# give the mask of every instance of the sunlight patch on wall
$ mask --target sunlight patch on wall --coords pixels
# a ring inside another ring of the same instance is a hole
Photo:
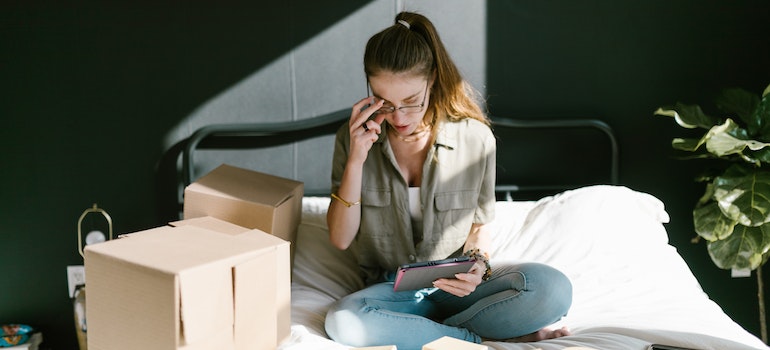
[[[366,96],[366,87],[362,64],[363,49],[369,37],[393,23],[393,18],[400,9],[419,12],[433,21],[450,53],[467,80],[484,95],[485,91],[486,37],[486,4],[482,2],[469,2],[461,0],[431,0],[409,1],[384,0],[374,1],[329,27],[312,38],[203,103],[166,134],[163,145],[164,151],[188,137],[200,127],[211,124],[228,123],[284,122],[314,117],[349,108],[357,101]],[[283,146],[265,151],[242,151],[225,153],[221,151],[204,151],[196,153],[196,174],[204,174],[222,163],[226,163],[308,182],[310,187],[328,186],[329,174],[307,174],[302,170],[309,168],[330,171],[332,139],[318,141],[309,146]],[[305,162],[309,159],[319,164],[299,164],[298,158]]]

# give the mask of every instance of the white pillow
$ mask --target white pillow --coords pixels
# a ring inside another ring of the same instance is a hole
[[[355,258],[348,250],[339,250],[330,243],[326,219],[326,212],[330,201],[330,197],[303,197],[302,217],[298,229],[296,244],[292,282],[315,289],[329,295],[333,300],[363,288],[363,284]]]
[[[724,320],[721,309],[709,299],[683,259],[669,243],[664,225],[669,219],[662,202],[653,196],[623,187],[602,185],[585,187],[542,199],[535,204],[524,218],[512,219],[511,204],[498,202],[497,220],[492,224],[496,249],[493,254],[493,264],[505,260],[539,261],[558,268],[569,277],[573,285],[573,305],[568,315],[559,324],[577,330],[595,327],[608,327],[658,328],[673,331],[695,331]],[[720,327],[734,331],[734,327],[726,323]]]
[[[608,255],[646,254],[644,249],[665,247],[669,239],[662,223],[668,222],[669,218],[661,201],[650,195],[619,186],[600,185],[580,188],[542,199],[533,205],[527,213],[512,212],[522,207],[515,202],[497,202],[496,220],[489,226],[493,227],[495,247],[494,257],[519,260],[523,259],[548,262],[568,268],[587,259],[598,259],[597,253]]]

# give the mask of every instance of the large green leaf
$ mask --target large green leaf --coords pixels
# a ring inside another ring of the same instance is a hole
[[[746,130],[742,128],[731,119],[728,119],[722,124],[711,127],[700,139],[693,139],[675,138],[672,142],[672,147],[678,150],[693,152],[699,152],[700,147],[704,144],[707,151],[716,157],[728,159],[732,156],[736,156],[747,162],[759,165],[761,161],[757,156],[767,155],[758,151],[770,148],[770,144],[749,139],[747,135]]]
[[[680,126],[687,128],[696,128],[698,127],[708,129],[714,125],[720,123],[719,119],[705,114],[698,105],[689,105],[678,102],[673,106],[666,106],[658,108],[654,113],[656,115],[673,117]]]
[[[770,141],[770,94],[767,92],[770,92],[770,84],[765,91],[754,113],[753,118],[759,120],[763,120],[765,121],[762,128],[757,131],[757,139],[765,141]]]
[[[708,151],[713,154],[720,157],[734,154],[743,155],[743,150],[747,148],[751,150],[756,151],[770,146],[770,143],[765,143],[754,140],[747,139],[745,135],[745,131],[731,119],[728,118],[723,124],[712,127],[706,135],[701,139],[701,143],[705,143]]]
[[[704,148],[706,147],[700,148],[700,139],[684,138],[674,138],[672,141],[672,147],[673,149],[689,153],[681,155],[680,154],[679,159],[697,159],[718,158],[717,156],[709,152]]]
[[[721,210],[716,202],[712,202],[706,205],[698,207],[693,210],[693,215],[694,229],[698,235],[709,241],[721,240],[730,236],[733,232],[737,221],[733,220],[722,214]]]
[[[701,139],[685,138],[674,138],[672,141],[672,147],[675,149],[684,151],[695,152],[701,145]]]
[[[759,164],[763,163],[766,164],[770,164],[770,147],[766,147],[756,151],[743,151],[746,155],[747,159],[751,159],[756,160],[752,163]]]
[[[723,240],[719,240],[708,243],[708,252],[715,264],[722,269],[755,269],[761,265],[763,261],[763,256],[767,253],[770,248],[770,224],[766,224],[758,227],[748,227],[741,225],[736,226],[733,234]]]
[[[757,117],[754,112],[759,104],[759,100],[758,96],[740,88],[724,89],[715,102],[718,108],[727,113],[735,115],[745,124],[750,135],[757,135],[758,131],[762,129],[768,121]]]
[[[770,171],[735,164],[731,166],[721,175],[714,179],[714,198],[718,203],[720,210],[731,220],[736,221],[745,226],[758,226],[770,222]]]

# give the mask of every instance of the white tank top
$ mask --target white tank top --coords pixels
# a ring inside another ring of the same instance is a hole
[[[423,215],[421,208],[420,187],[409,187],[409,202],[410,214],[413,221],[417,221],[422,222]]]
[[[416,245],[422,241],[423,233],[423,217],[421,200],[420,193],[420,187],[409,187],[408,194],[409,192],[409,207],[411,219],[413,235],[413,240]]]

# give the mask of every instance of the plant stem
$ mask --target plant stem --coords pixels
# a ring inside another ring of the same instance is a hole
[[[757,297],[759,300],[759,323],[760,333],[762,336],[762,342],[767,343],[767,321],[765,317],[765,285],[762,279],[762,264],[757,269]]]

